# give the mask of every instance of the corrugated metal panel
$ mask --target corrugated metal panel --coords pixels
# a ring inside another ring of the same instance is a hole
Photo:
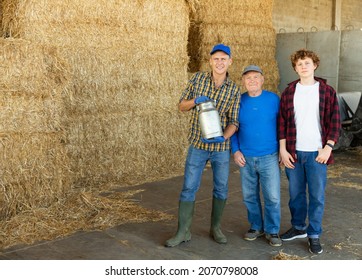
[[[362,30],[353,30],[351,31],[342,31],[341,42],[340,62],[339,79],[339,92],[358,91],[362,91]]]

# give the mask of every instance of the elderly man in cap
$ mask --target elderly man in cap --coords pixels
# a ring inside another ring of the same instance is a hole
[[[184,181],[182,190],[179,198],[178,221],[178,228],[175,236],[166,241],[165,246],[170,247],[176,246],[183,242],[191,240],[191,227],[195,204],[196,194],[200,186],[203,171],[208,161],[211,163],[213,174],[213,191],[210,236],[217,242],[221,244],[227,243],[227,239],[221,230],[221,219],[228,195],[228,184],[230,153],[230,138],[238,128],[240,89],[228,76],[228,69],[232,62],[230,47],[223,44],[218,44],[213,47],[210,53],[210,60],[211,72],[198,72],[191,78],[181,96],[179,102],[179,109],[183,112],[191,111],[190,129],[188,134],[189,146],[185,166]],[[210,139],[203,138],[201,128],[199,122],[199,112],[197,109],[197,105],[213,99],[220,117],[221,126],[223,131],[223,135]]]
[[[239,130],[231,137],[231,145],[235,163],[240,167],[240,174],[244,205],[246,204],[248,220],[250,224],[250,229],[244,235],[245,240],[252,241],[265,234],[266,238],[271,246],[281,246],[282,242],[279,235],[281,215],[280,202],[280,187],[279,150],[277,134],[277,124],[279,108],[279,95],[262,89],[264,78],[262,70],[257,65],[249,65],[244,70],[242,74],[242,83],[247,91],[240,98]],[[264,200],[264,212],[263,210],[260,195],[260,187]]]

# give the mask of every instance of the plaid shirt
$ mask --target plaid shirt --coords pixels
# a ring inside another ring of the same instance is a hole
[[[237,84],[230,80],[228,76],[220,88],[216,88],[210,73],[206,72],[197,72],[189,81],[186,88],[182,94],[180,100],[180,102],[185,99],[192,99],[202,95],[208,97],[216,102],[216,108],[219,112],[222,129],[224,131],[227,125],[232,124],[237,127],[239,126],[238,117],[239,111],[240,89]],[[208,144],[201,141],[202,134],[201,133],[201,128],[199,124],[199,112],[196,106],[190,110],[193,112],[190,120],[190,128],[188,136],[189,142],[196,148],[211,151],[225,151],[230,149],[230,141],[229,139],[223,143],[216,143]]]
[[[339,138],[341,125],[338,101],[335,90],[331,86],[327,85],[326,80],[321,78],[316,77],[314,79],[320,83],[319,90],[319,106],[322,142],[323,146],[326,144],[327,140],[333,140],[336,144]],[[279,139],[286,139],[286,146],[287,150],[293,157],[296,161],[296,127],[294,115],[294,97],[296,86],[299,80],[291,82],[283,92],[281,96],[279,115],[279,130],[278,128]],[[334,162],[332,153],[327,163],[330,164]]]

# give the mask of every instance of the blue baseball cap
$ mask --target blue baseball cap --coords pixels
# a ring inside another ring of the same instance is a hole
[[[214,46],[210,53],[211,56],[214,52],[221,51],[225,53],[230,56],[231,56],[231,52],[230,47],[223,44],[218,44]]]

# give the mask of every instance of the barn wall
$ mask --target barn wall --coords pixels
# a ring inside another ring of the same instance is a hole
[[[273,24],[277,33],[304,32],[309,32],[333,30],[342,30],[349,29],[358,30],[362,28],[362,6],[360,0],[342,0],[341,5],[341,22],[340,26],[334,26],[333,18],[334,4],[335,0],[274,0],[273,15]]]

